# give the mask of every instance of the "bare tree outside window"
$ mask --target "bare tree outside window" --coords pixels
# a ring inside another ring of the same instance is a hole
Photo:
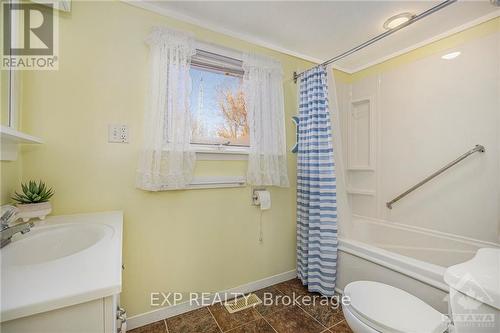
[[[238,76],[227,75],[221,72],[217,72],[196,68],[191,68],[191,77],[193,87],[190,100],[192,143],[199,144],[218,145],[222,144],[232,146],[249,146],[249,132],[245,102],[245,97],[241,86],[242,82],[242,78]]]
[[[249,130],[247,118],[247,113],[245,105],[245,99],[243,91],[240,88],[235,92],[229,89],[220,89],[218,95],[218,103],[224,119],[224,123],[217,131],[217,135],[222,138],[227,139],[233,144],[239,144],[248,145],[249,139]]]

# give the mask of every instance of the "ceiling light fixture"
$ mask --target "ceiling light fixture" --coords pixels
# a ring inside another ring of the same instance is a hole
[[[399,14],[398,14],[391,17],[384,22],[383,27],[384,29],[389,30],[393,29],[407,22],[415,16],[414,14],[407,12]]]
[[[459,51],[455,51],[457,52],[452,52],[444,55],[440,57],[443,59],[448,60],[449,60],[453,59],[459,56],[462,53]]]

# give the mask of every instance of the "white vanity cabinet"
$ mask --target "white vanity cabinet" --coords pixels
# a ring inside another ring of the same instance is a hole
[[[37,314],[0,323],[0,331],[3,333],[102,333],[118,333],[121,328],[122,322],[117,319],[117,310],[118,306],[117,302],[118,296],[111,296],[54,310]]]
[[[116,333],[120,331],[122,321],[118,317],[125,319],[119,308],[119,298],[122,288],[122,236],[123,216],[122,212],[104,212],[98,213],[58,216],[50,216],[46,220],[35,222],[35,227],[23,235],[17,233],[11,242],[0,250],[1,265],[0,294],[0,332],[6,333]]]

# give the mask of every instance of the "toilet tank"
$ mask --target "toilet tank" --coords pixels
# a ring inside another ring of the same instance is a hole
[[[449,301],[454,329],[454,333],[496,333],[500,332],[500,249],[490,248],[484,248],[479,250],[471,260],[448,268],[445,273],[444,278],[450,288]]]

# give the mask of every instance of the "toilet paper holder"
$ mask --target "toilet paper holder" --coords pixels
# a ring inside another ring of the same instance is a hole
[[[251,196],[252,201],[252,205],[255,206],[259,206],[260,204],[258,200],[258,197],[256,192],[261,191],[266,191],[266,188],[253,188],[252,191],[252,198]]]

